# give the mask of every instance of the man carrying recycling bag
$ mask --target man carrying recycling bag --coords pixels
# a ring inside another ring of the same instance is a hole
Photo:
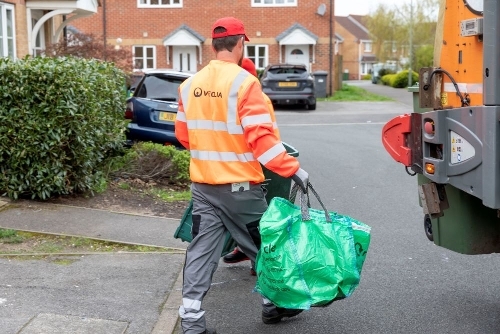
[[[336,300],[350,296],[359,283],[361,270],[366,256],[370,241],[370,227],[350,217],[328,211],[312,186],[309,182],[307,187],[295,184],[289,201],[283,198],[276,197],[272,199],[260,222],[260,231],[262,242],[256,261],[256,267],[258,279],[255,289],[276,305],[283,308],[306,309],[315,306],[325,306]],[[309,191],[313,193],[324,210],[309,209]],[[300,187],[300,207],[293,204],[297,192]]]

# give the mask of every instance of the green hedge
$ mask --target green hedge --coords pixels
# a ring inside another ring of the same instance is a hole
[[[91,190],[98,185],[102,177],[101,169],[104,160],[114,152],[122,147],[126,127],[123,114],[125,106],[124,83],[124,74],[112,64],[94,60],[71,58],[26,58],[22,60],[12,61],[7,58],[0,59],[0,193],[16,199],[20,196],[45,199],[54,195]]]
[[[409,71],[405,70],[398,73],[397,73],[395,77],[391,83],[391,86],[395,88],[404,88],[408,87],[408,83]],[[420,80],[417,72],[412,71],[412,82],[410,86],[411,86]]]
[[[396,78],[396,74],[387,74],[381,77],[381,81],[383,84],[384,85],[392,86],[392,81],[393,83],[395,76]]]
[[[378,75],[380,77],[382,77],[388,74],[396,74],[396,72],[390,69],[387,68],[383,68],[379,70]]]
[[[387,85],[396,88],[404,88],[408,87],[408,70],[404,70],[396,74],[387,74],[381,77],[381,82],[385,85]],[[412,74],[412,85],[419,81],[418,73],[417,73],[413,71]]]

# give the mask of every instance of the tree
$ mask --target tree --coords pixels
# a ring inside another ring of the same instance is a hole
[[[406,1],[401,4],[391,8],[381,4],[366,18],[365,23],[375,44],[379,48],[375,49],[376,55],[382,62],[389,60],[396,60],[401,61],[410,54],[410,31],[412,34],[412,58],[413,70],[418,72],[420,64],[416,62],[416,51],[425,46],[429,46],[433,48],[437,22],[437,14],[439,6],[439,0],[414,0],[410,2]],[[422,52],[429,55],[429,48],[425,48]],[[398,52],[392,52],[394,48]]]
[[[397,35],[400,30],[397,25],[397,23],[394,19],[395,15],[395,11],[387,8],[387,6],[380,4],[375,12],[366,17],[364,22],[370,33],[374,47],[374,52],[380,61],[384,62],[393,58],[392,51],[393,47],[393,43],[399,39]]]
[[[433,66],[434,47],[431,45],[426,45],[418,48],[415,53],[415,63],[414,67],[415,69],[419,69],[423,67],[429,67]]]
[[[72,56],[80,58],[106,60],[104,61],[112,62],[119,68],[126,73],[131,73],[133,69],[132,63],[133,61],[132,51],[121,48],[116,50],[113,45],[107,44],[105,45],[102,37],[96,37],[90,34],[75,33],[73,34],[69,34],[66,39],[58,43],[53,44],[46,48],[43,54],[50,57],[68,56]]]

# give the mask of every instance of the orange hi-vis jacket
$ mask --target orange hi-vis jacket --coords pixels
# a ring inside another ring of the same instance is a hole
[[[287,153],[285,148],[275,133],[272,118],[257,78],[233,63],[220,60],[212,60],[209,64],[179,87],[179,106],[175,126],[175,134],[180,143],[191,152],[190,173],[192,182],[211,184],[227,184],[247,181],[257,183],[264,182],[264,177],[261,164],[270,170],[284,177],[290,177],[295,174],[299,167],[299,161]]]
[[[277,124],[276,117],[274,112],[274,108],[272,102],[268,96],[264,93],[262,93],[265,101],[267,103],[269,112],[271,117],[271,120],[273,124],[273,130],[278,139],[281,140],[280,133]]]

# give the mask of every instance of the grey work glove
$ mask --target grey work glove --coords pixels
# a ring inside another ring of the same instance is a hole
[[[305,193],[307,192],[307,188],[309,181],[309,175],[306,171],[301,168],[299,168],[295,174],[291,177],[294,182],[301,187],[302,191]]]

